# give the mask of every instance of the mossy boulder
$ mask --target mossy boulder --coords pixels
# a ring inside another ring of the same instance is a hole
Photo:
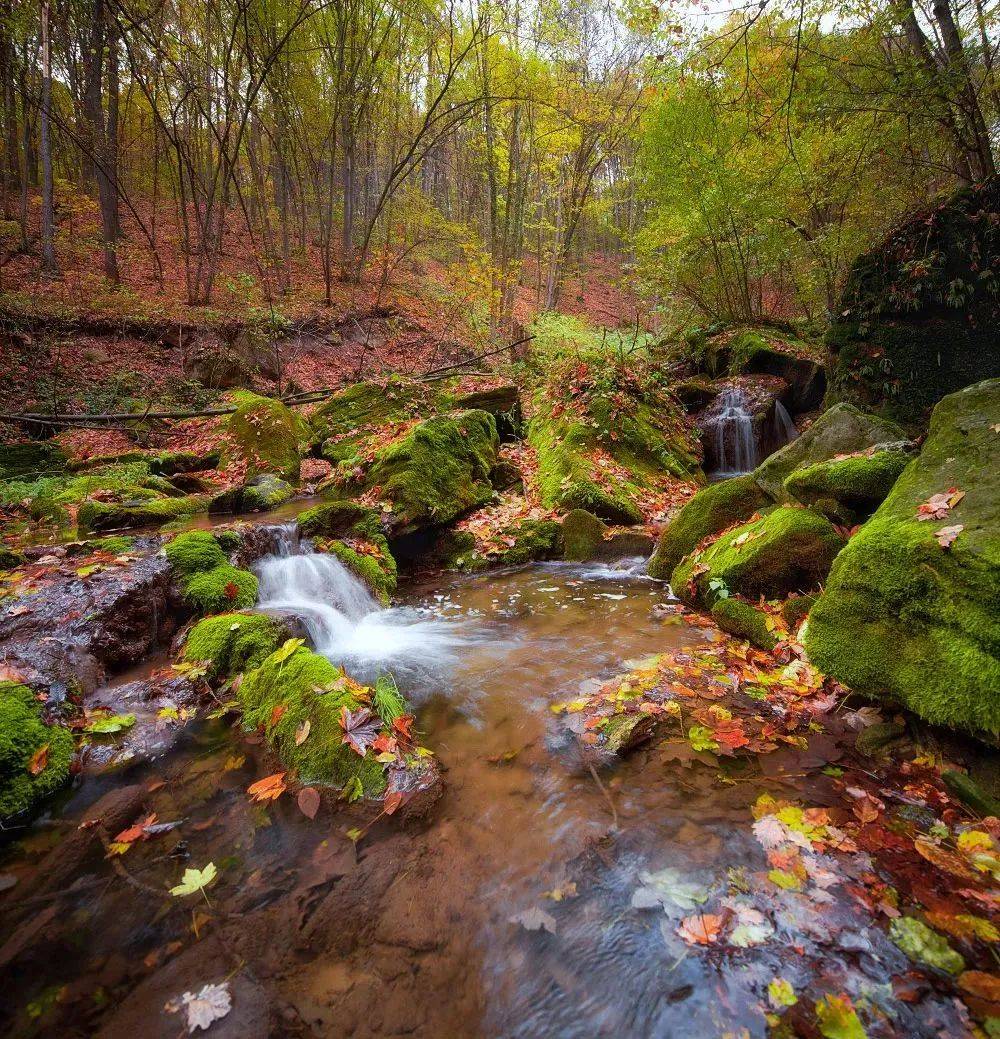
[[[358,454],[362,446],[386,425],[430,416],[436,409],[434,395],[428,384],[393,377],[385,382],[372,381],[356,383],[331,396],[315,409],[310,419],[311,439],[323,456],[335,464]]]
[[[989,380],[948,396],[934,408],[929,434],[920,454],[901,475],[887,499],[836,560],[825,591],[811,612],[805,643],[811,659],[820,668],[859,692],[901,703],[932,723],[949,725],[995,738],[1000,731],[1000,437],[1000,380]],[[954,488],[966,493],[941,519],[920,520],[919,507],[935,496]],[[960,526],[951,546],[943,548],[935,531]]]
[[[784,489],[792,497],[805,504],[816,505],[828,515],[834,513],[839,518],[863,519],[869,517],[888,495],[896,481],[913,457],[900,447],[838,458],[795,469],[784,482]],[[833,509],[825,504],[833,502]]]
[[[208,663],[208,677],[213,680],[257,667],[287,640],[290,633],[287,625],[280,620],[263,614],[241,613],[226,613],[201,619],[190,631],[184,646],[184,659],[190,662],[195,661]]]
[[[251,572],[232,566],[213,534],[203,531],[192,531],[177,536],[166,545],[165,554],[179,580],[186,601],[199,614],[209,614],[247,609],[255,604],[258,590],[257,578]]]
[[[245,391],[238,391],[231,394],[238,410],[228,418],[226,426],[236,456],[245,462],[248,480],[262,473],[271,473],[292,484],[298,484],[300,475],[300,444],[308,435],[307,425],[280,401]]]
[[[827,519],[805,508],[780,506],[759,519],[727,531],[708,547],[686,556],[673,572],[670,583],[675,594],[690,605],[711,608],[722,593],[737,594],[749,599],[781,597],[791,592],[812,590],[824,580],[843,542]]]
[[[286,481],[270,473],[262,473],[243,485],[221,493],[212,498],[208,510],[213,513],[229,513],[238,514],[270,511],[289,501],[294,496],[294,488]]]
[[[42,712],[42,706],[30,689],[14,682],[0,682],[0,824],[30,812],[46,797],[68,783],[74,748],[73,739],[69,731],[59,726],[46,724]]]
[[[452,417],[436,417],[419,423],[393,442],[375,451],[372,464],[359,475],[353,467],[342,479],[335,476],[333,487],[344,497],[366,494],[376,497],[385,509],[384,524],[393,535],[400,535],[445,524],[487,503],[495,494],[489,478],[496,461],[499,444],[494,418],[484,411],[468,411]]]
[[[661,536],[649,564],[649,575],[659,579],[668,580],[674,569],[684,556],[690,553],[706,538],[750,517],[761,508],[771,504],[771,500],[749,474],[712,484],[698,491],[683,507],[671,521]]]
[[[568,561],[586,561],[595,558],[599,553],[600,548],[609,529],[603,521],[588,511],[581,509],[574,509],[567,514],[562,523],[562,532],[564,548],[564,558]]]
[[[33,480],[45,475],[65,469],[67,464],[67,455],[60,446],[49,441],[29,441],[16,444],[0,445],[0,480],[23,479]]]
[[[78,530],[80,534],[166,524],[205,511],[210,499],[205,495],[189,495],[177,498],[155,497],[117,502],[89,499],[80,506],[77,515]]]
[[[711,616],[720,629],[739,638],[744,639],[759,648],[768,651],[772,650],[777,643],[777,638],[768,626],[768,617],[766,613],[743,601],[730,597],[716,599],[711,611]]]
[[[848,454],[867,451],[877,445],[889,444],[898,445],[906,441],[906,433],[896,423],[862,411],[848,403],[841,403],[827,410],[806,430],[798,437],[764,461],[752,474],[758,485],[775,501],[786,501],[790,498],[784,484],[793,471]]]
[[[856,260],[850,271],[827,340],[836,357],[832,391],[843,398],[884,410],[903,421],[918,422],[941,397],[983,378],[1000,377],[1000,288],[996,273],[1000,268],[1000,230],[996,217],[1000,204],[1000,178],[994,177],[980,185],[960,190],[907,217],[879,244]]]
[[[342,707],[352,711],[363,706],[358,694],[362,689],[327,659],[300,645],[287,652],[290,643],[268,656],[256,669],[246,672],[236,694],[244,712],[244,723],[248,729],[258,729],[264,733],[287,769],[293,769],[302,784],[319,784],[342,788],[356,778],[366,796],[377,796],[385,790],[386,778],[383,766],[370,751],[363,757],[344,743],[341,722]],[[299,744],[296,735],[308,720],[309,736]]]
[[[323,537],[336,537],[346,533],[363,531],[369,534],[382,533],[379,514],[375,509],[346,500],[323,503],[298,514],[297,523],[300,534],[304,537],[312,538]]]

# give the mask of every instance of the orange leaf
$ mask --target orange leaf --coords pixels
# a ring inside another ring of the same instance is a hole
[[[36,750],[28,762],[27,769],[32,776],[38,776],[46,767],[48,762],[49,752],[49,744],[44,744]]]
[[[277,704],[272,711],[269,720],[269,727],[273,729],[276,726],[288,709],[287,704]]]
[[[156,813],[151,813],[117,835],[114,839],[115,843],[131,843],[145,836],[145,831],[147,827],[153,825],[156,821],[157,817]]]
[[[1000,976],[976,970],[968,970],[961,974],[958,983],[960,988],[971,995],[992,1003],[1000,1003]]]
[[[386,795],[383,804],[383,812],[387,815],[391,815],[403,804],[404,798],[404,794],[399,791],[394,791]]]
[[[253,801],[263,802],[276,800],[287,788],[284,780],[286,773],[282,772],[274,774],[256,782],[249,787],[247,791]]]
[[[403,715],[394,719],[392,725],[393,729],[403,738],[407,740],[412,740],[412,727],[414,720],[413,715]]]
[[[228,600],[233,601],[239,596],[239,586],[234,582],[230,581],[225,585],[223,590],[224,594]]]
[[[678,935],[690,944],[709,945],[718,940],[722,927],[723,919],[720,915],[708,914],[694,914],[682,920],[677,930]]]

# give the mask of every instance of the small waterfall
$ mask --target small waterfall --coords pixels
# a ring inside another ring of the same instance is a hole
[[[782,445],[789,443],[799,435],[791,416],[780,400],[775,400],[775,406],[774,427],[776,443]]]
[[[431,675],[469,640],[460,623],[429,618],[408,607],[383,608],[365,584],[333,555],[313,552],[307,542],[300,542],[294,523],[280,529],[288,534],[280,538],[276,553],[262,558],[254,567],[259,583],[258,609],[268,612],[291,614],[301,619],[314,648],[336,664],[346,666],[355,677],[369,682],[379,673],[391,668],[395,674]]]
[[[704,419],[706,437],[710,438],[713,456],[716,462],[716,475],[737,475],[751,471],[757,463],[757,447],[754,434],[753,419],[745,393],[740,388],[728,388],[721,393],[712,406],[712,414]]]

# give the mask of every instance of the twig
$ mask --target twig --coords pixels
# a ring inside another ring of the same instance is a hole
[[[612,814],[614,828],[619,830],[619,824],[618,815],[613,801],[607,789],[600,779],[596,770],[592,762],[588,762],[588,767],[594,780],[607,802]]]

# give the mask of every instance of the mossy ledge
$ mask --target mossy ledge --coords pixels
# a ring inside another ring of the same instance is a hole
[[[239,569],[231,564],[214,536],[206,531],[191,531],[177,536],[166,545],[165,554],[179,580],[186,600],[195,611],[203,615],[250,608],[257,602],[258,580],[250,571]]]
[[[30,689],[16,682],[0,682],[0,824],[35,810],[43,800],[68,782],[74,750],[74,741],[69,731],[57,725],[47,725],[43,718],[42,706]],[[44,764],[36,776],[29,767],[39,751],[44,757]]]

